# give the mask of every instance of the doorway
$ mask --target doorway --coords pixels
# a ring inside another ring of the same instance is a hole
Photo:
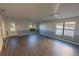
[[[34,32],[38,29],[36,29],[36,24],[30,24],[29,27],[30,32]]]

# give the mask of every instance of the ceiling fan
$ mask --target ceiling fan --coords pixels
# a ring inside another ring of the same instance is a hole
[[[57,17],[58,15],[58,11],[60,4],[61,3],[56,3],[56,5],[55,5],[53,13],[50,14],[51,17]]]

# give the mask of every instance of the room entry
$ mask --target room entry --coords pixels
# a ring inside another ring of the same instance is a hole
[[[36,24],[30,24],[29,26],[30,32],[32,32],[36,31]]]

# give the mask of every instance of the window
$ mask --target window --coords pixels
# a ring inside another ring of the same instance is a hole
[[[70,36],[74,36],[74,31],[76,22],[64,22],[62,23],[57,23],[56,26],[56,35],[65,35]]]
[[[62,35],[63,29],[63,23],[57,23],[56,26],[56,35]]]
[[[35,29],[36,28],[36,24],[30,24],[29,27],[30,29],[34,28]]]
[[[62,35],[62,29],[56,29],[56,35]]]
[[[35,31],[36,29],[36,24],[30,24],[29,27],[30,31]]]
[[[13,32],[15,31],[15,24],[14,23],[10,23],[10,31]]]
[[[64,35],[73,36],[74,36],[74,32],[75,26],[75,22],[65,22],[64,33]]]
[[[57,23],[56,28],[63,29],[63,23]]]
[[[33,28],[33,25],[31,24],[28,26],[31,28]]]

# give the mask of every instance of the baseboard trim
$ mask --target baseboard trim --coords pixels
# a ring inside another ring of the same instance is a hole
[[[42,35],[47,36],[51,38],[53,38],[59,40],[66,42],[79,46],[79,44],[77,43],[66,40],[60,39],[61,38],[57,38],[53,36],[51,36],[43,33],[39,33]]]
[[[23,36],[32,34],[34,33],[27,33],[29,34],[24,34],[14,35],[10,35],[5,38],[7,38],[17,36],[18,37],[19,36]]]

